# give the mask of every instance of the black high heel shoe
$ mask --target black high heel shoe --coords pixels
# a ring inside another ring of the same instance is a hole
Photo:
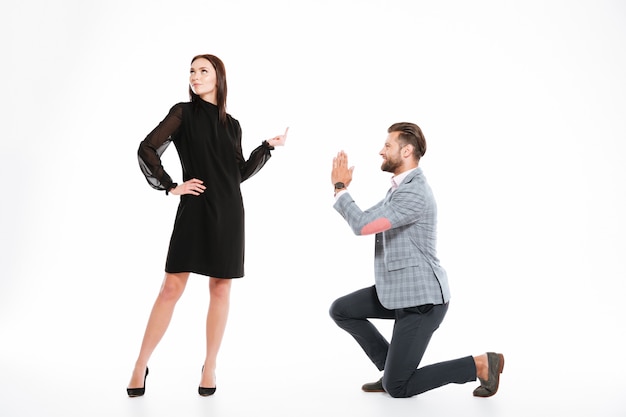
[[[149,371],[148,367],[146,367],[146,369],[144,379],[144,386],[140,388],[127,388],[127,392],[129,397],[134,397],[143,396],[145,393],[145,389],[146,379],[148,375]]]
[[[209,396],[213,395],[216,391],[216,387],[208,388],[200,386],[199,385],[198,390],[199,395],[204,396]],[[204,370],[204,365],[202,368],[202,374]]]

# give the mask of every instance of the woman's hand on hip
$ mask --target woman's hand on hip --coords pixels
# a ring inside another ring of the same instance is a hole
[[[175,195],[180,195],[191,194],[197,196],[204,192],[206,188],[203,184],[203,181],[194,178],[183,183],[170,190],[169,192]]]

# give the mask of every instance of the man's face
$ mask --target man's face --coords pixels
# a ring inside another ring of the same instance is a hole
[[[402,166],[402,161],[401,152],[402,146],[398,138],[400,132],[391,132],[387,137],[383,147],[379,153],[383,159],[381,170],[395,174],[398,169]]]

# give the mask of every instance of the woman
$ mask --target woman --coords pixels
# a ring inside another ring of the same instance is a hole
[[[244,213],[240,183],[258,172],[270,158],[273,147],[284,145],[287,133],[262,142],[260,146],[253,150],[247,161],[242,156],[241,129],[238,121],[226,113],[227,86],[224,65],[220,59],[212,55],[200,55],[192,58],[189,83],[190,102],[175,104],[165,118],[141,143],[138,150],[139,164],[150,185],[155,189],[181,196],[167,257],[164,280],[148,321],[141,347],[127,390],[129,397],[142,396],[145,392],[145,381],[148,374],[148,360],[167,329],[177,301],[183,293],[190,273],[209,276],[210,301],[206,325],[206,354],[198,394],[205,396],[214,394],[216,389],[215,373],[216,359],[227,321],[232,278],[244,277]],[[160,158],[170,142],[174,143],[181,161],[184,183],[175,184],[162,166]]]

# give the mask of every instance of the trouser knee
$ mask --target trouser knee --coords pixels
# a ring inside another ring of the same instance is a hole
[[[384,387],[385,390],[391,397],[396,398],[407,398],[408,396],[406,393],[406,389],[394,388],[390,388]]]
[[[410,396],[407,393],[407,385],[408,381],[398,381],[390,382],[387,378],[383,377],[383,387],[390,396],[394,398],[405,398]]]
[[[329,309],[329,314],[332,319],[337,323],[341,321],[346,319],[345,315],[343,313],[343,309],[341,308],[341,304],[342,304],[340,299],[336,299],[331,305]]]

